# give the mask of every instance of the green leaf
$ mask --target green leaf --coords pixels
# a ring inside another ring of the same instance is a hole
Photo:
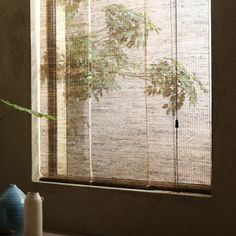
[[[168,108],[168,104],[164,104],[162,107],[163,109],[167,109]]]
[[[194,106],[197,102],[198,96],[196,88],[199,87],[202,92],[206,93],[207,89],[204,86],[199,78],[195,74],[188,71],[183,65],[176,61],[172,59],[165,58],[156,63],[152,63],[148,69],[148,72],[150,80],[148,82],[148,88],[146,91],[148,95],[157,95],[161,94],[165,98],[169,99],[169,103],[162,106],[163,109],[166,109],[167,114],[172,113],[172,115],[175,115],[176,111],[181,109],[184,104],[187,96],[189,104]],[[176,81],[175,76],[176,66],[177,64],[177,89],[176,86]],[[177,107],[176,104],[176,95],[177,97]],[[161,91],[158,93],[155,91]]]
[[[46,114],[41,113],[25,108],[20,106],[16,104],[13,104],[6,100],[0,99],[0,101],[10,107],[14,108],[16,110],[28,113],[37,117],[41,118],[45,118],[49,120],[55,120],[57,119],[53,116]]]

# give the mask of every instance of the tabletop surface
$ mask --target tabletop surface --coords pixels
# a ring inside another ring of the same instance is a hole
[[[89,235],[79,234],[72,234],[62,233],[48,232],[44,232],[43,236],[87,236]]]
[[[76,233],[78,234],[72,233],[64,233],[54,232],[48,231],[44,231],[43,236],[87,236],[89,235],[82,234]],[[1,233],[0,231],[0,236],[8,236],[6,235],[15,236],[13,235],[17,236],[21,235],[23,236],[23,233],[12,233],[14,234],[8,233]]]

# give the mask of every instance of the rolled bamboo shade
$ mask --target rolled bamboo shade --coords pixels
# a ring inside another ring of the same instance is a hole
[[[70,0],[41,0],[41,110],[57,116],[57,121],[42,121],[40,133],[41,141],[41,169],[43,180],[148,189],[169,189],[179,191],[209,191],[211,183],[211,95],[210,0],[140,0],[136,1],[128,0]],[[171,102],[172,108],[168,111]],[[159,93],[154,89],[160,89]]]

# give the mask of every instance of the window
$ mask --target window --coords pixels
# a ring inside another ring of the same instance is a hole
[[[149,189],[169,189],[179,191],[210,191],[211,179],[211,93],[210,0],[204,0],[131,0],[42,0],[40,8],[40,94],[39,98],[41,111],[57,116],[57,121],[41,120],[39,131],[40,175],[42,180]]]

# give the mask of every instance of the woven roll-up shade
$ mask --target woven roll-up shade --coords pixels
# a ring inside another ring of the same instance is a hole
[[[110,186],[150,189],[165,189],[181,191],[209,192],[211,183],[211,59],[210,34],[211,30],[210,9],[210,0],[93,0],[41,0],[41,13],[41,111],[57,116],[57,121],[42,121],[40,131],[40,156],[42,180]]]

